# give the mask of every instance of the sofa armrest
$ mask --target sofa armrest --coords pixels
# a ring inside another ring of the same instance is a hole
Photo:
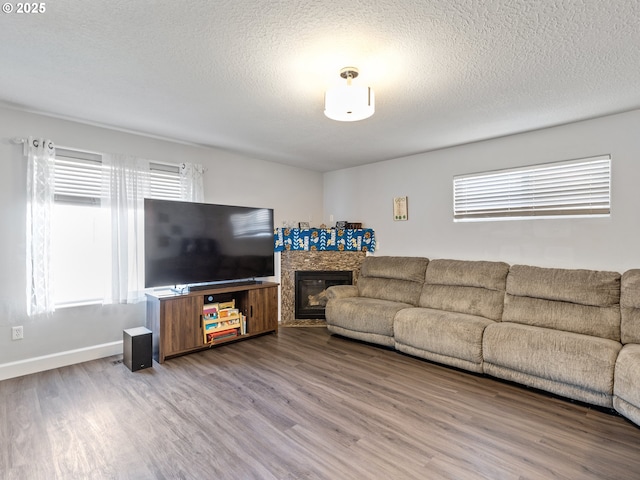
[[[336,285],[329,287],[326,291],[328,301],[329,300],[342,298],[355,297],[359,296],[359,292],[357,286],[353,285]]]

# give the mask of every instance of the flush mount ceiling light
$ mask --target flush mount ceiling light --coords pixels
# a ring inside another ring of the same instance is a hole
[[[352,80],[358,76],[358,70],[354,67],[346,67],[340,70],[340,76],[346,80],[346,85],[337,86],[326,91],[325,96],[325,108],[324,113],[328,118],[339,121],[356,121],[366,119],[373,115],[375,110],[374,93],[370,87],[352,85]]]

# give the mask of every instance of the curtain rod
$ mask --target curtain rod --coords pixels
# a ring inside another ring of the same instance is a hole
[[[22,137],[14,137],[10,139],[11,143],[16,144],[25,144],[27,143],[27,139]],[[205,173],[208,169],[204,167],[202,167],[200,172],[198,173]],[[181,164],[184,169],[186,166],[184,162]],[[95,153],[93,152],[87,152],[90,153]],[[98,154],[101,155],[103,154]]]

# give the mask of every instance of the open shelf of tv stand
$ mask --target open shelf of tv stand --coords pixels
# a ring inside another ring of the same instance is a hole
[[[163,363],[165,359],[217,346],[250,338],[272,332],[277,334],[278,326],[278,284],[269,282],[248,284],[227,284],[181,294],[169,291],[147,293],[147,312],[146,325],[152,332],[154,359],[159,363]],[[223,339],[211,344],[204,343],[202,322],[203,308],[206,303],[222,302],[234,299],[236,306],[246,318],[246,333],[233,338]]]

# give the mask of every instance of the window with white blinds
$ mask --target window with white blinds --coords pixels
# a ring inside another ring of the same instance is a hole
[[[101,207],[101,200],[111,193],[108,185],[103,184],[111,178],[103,170],[108,167],[103,164],[101,155],[57,147],[56,151],[54,175],[54,203],[52,211],[52,247],[53,297],[57,307],[73,306],[103,302],[106,286],[111,285],[112,272],[111,257],[111,223],[109,211]],[[179,200],[181,196],[181,180],[179,166],[150,162],[148,171],[144,173],[144,185],[140,186],[147,195],[154,198]]]
[[[57,148],[55,162],[55,202],[100,204],[100,199],[103,194],[103,167],[101,155],[84,152]],[[149,166],[148,185],[148,196],[152,198],[174,200],[180,200],[182,196],[182,191],[179,166],[152,162]]]
[[[57,307],[62,307],[103,302],[105,286],[111,277],[109,248],[110,244],[110,224],[101,205],[101,198],[103,194],[103,164],[101,155],[66,149],[57,147],[56,152],[54,174],[54,203],[52,211],[51,264],[53,279],[53,298]]]
[[[578,216],[610,216],[611,158],[607,155],[576,160],[538,165],[512,169],[457,176],[453,178],[453,191],[454,221],[473,221],[509,219],[573,217]]]
[[[102,160],[101,155],[57,148],[55,160],[54,179],[55,202],[100,204],[103,177],[102,168]]]
[[[150,163],[149,186],[149,197],[155,199],[178,200],[182,200],[182,189],[179,168],[177,165],[172,165],[156,163]]]

